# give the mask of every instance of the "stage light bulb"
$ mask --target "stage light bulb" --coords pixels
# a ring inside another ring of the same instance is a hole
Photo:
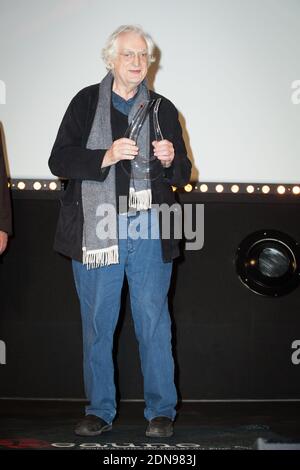
[[[262,192],[265,194],[268,194],[270,191],[270,187],[268,185],[264,185],[262,188]]]
[[[191,184],[188,184],[184,186],[185,191],[187,192],[191,192],[193,188]]]
[[[280,194],[284,194],[285,192],[285,187],[282,185],[281,185],[277,187],[277,192]]]
[[[20,181],[17,185],[18,189],[22,190],[25,189],[26,186],[24,182]]]
[[[224,188],[223,185],[219,184],[215,187],[216,192],[220,193],[223,192]]]
[[[42,186],[40,182],[37,181],[33,184],[33,188],[36,190],[40,190]]]

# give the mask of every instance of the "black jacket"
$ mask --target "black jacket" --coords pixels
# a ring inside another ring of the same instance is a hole
[[[1,131],[0,134],[0,230],[6,232],[10,235],[12,234],[12,223],[11,204],[7,178],[5,166],[4,161],[3,149],[1,137]]]
[[[99,93],[99,83],[83,89],[73,98],[64,116],[57,135],[49,161],[50,170],[54,175],[70,180],[61,202],[61,206],[54,244],[54,249],[59,252],[78,261],[82,261],[82,242],[83,214],[81,192],[81,184],[82,180],[104,181],[110,168],[101,170],[102,161],[107,149],[92,150],[86,149],[86,145],[93,121],[97,105]],[[171,206],[175,201],[172,185],[181,186],[186,184],[190,180],[191,164],[187,157],[177,110],[170,101],[162,97],[159,113],[159,120],[164,138],[172,141],[175,149],[175,157],[171,167],[164,171],[159,178],[155,178],[151,183],[153,203],[158,204],[165,203]],[[163,261],[170,261],[179,254],[178,241],[172,238],[168,240],[162,240]],[[154,138],[152,126],[150,124],[150,145]],[[150,98],[157,98],[162,96],[150,91]]]

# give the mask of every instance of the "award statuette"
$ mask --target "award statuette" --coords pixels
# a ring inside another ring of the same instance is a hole
[[[159,99],[153,99],[141,104],[129,125],[124,135],[126,137],[133,140],[137,143],[138,136],[143,125],[152,108],[153,108],[153,123],[155,139],[157,141],[163,140],[163,136],[159,125],[158,114],[159,106],[162,99],[158,98]],[[150,155],[146,156],[139,153],[131,162],[131,167],[134,168],[134,180],[141,179],[145,180],[156,179],[161,173],[164,165],[154,156],[152,146],[151,144]],[[123,168],[128,174],[128,171],[123,164]],[[133,171],[130,175],[133,176]]]

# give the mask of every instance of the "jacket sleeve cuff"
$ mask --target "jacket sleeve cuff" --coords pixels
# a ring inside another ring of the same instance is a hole
[[[172,180],[174,173],[174,159],[172,163],[169,167],[163,169],[163,178],[168,182],[170,182]]]
[[[100,150],[101,155],[100,156],[100,162],[99,160],[100,170],[99,181],[104,181],[108,175],[110,170],[110,166],[109,166],[102,168],[102,164],[104,157],[106,153],[106,150]]]

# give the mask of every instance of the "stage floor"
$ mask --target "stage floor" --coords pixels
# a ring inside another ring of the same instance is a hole
[[[143,402],[121,402],[112,430],[100,436],[90,438],[78,437],[73,432],[74,426],[83,413],[84,403],[71,401],[52,401],[6,400],[1,399],[0,404],[0,450],[11,449],[71,449],[78,450],[90,448],[107,449],[193,449],[244,449],[249,450],[257,448],[259,438],[268,444],[275,443],[292,447],[300,443],[300,402],[284,402],[204,403],[182,403],[176,420],[174,437],[159,439],[145,438],[146,421],[143,416]]]

